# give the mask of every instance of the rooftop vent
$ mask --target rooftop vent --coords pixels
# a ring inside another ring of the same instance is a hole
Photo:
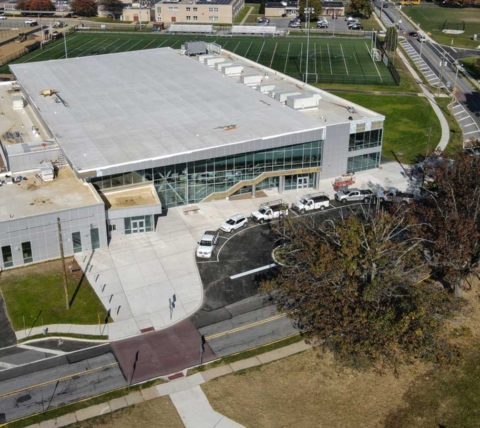
[[[296,95],[287,97],[286,104],[290,107],[297,110],[317,108],[321,97],[319,94],[310,93],[306,93],[301,95]]]
[[[240,82],[248,86],[255,86],[262,82],[263,76],[258,74],[248,74],[241,76],[240,81]]]

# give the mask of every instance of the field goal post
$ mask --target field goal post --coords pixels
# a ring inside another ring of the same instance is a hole
[[[310,73],[302,73],[303,82],[305,82],[308,75],[308,82],[313,82],[318,83],[318,73],[312,73],[308,72]]]
[[[374,48],[371,49],[371,54],[372,60],[377,62],[382,61],[382,55],[380,49]]]

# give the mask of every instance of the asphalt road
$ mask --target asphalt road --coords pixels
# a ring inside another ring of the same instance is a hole
[[[113,354],[106,354],[98,357],[72,364],[66,364],[58,367],[37,372],[6,381],[0,383],[0,422],[13,420],[35,414],[44,412],[48,409],[62,406],[86,398],[104,393],[127,385]]]
[[[445,47],[435,43],[425,42],[423,45],[415,40],[410,40],[410,43],[419,54],[422,50],[422,58],[430,67],[437,76],[441,76],[442,83],[451,89],[457,88],[456,98],[465,108],[476,123],[480,126],[480,95],[479,91],[473,88],[459,72],[456,78],[456,70],[452,63],[458,58],[452,55],[454,52],[451,47]],[[383,11],[394,21],[402,20],[401,27],[405,32],[417,31],[401,13],[395,8],[391,7]],[[444,61],[442,67],[442,59],[445,52],[446,67]]]
[[[283,314],[279,314],[274,306],[269,306],[234,317],[229,320],[223,321],[216,324],[204,327],[199,329],[200,333],[205,336],[206,341],[218,358],[240,352],[263,345],[297,334],[299,332],[292,326],[292,322]]]

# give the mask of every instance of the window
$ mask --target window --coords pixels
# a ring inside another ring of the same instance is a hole
[[[4,265],[5,268],[12,267],[13,265],[13,259],[12,255],[11,246],[6,246],[2,247],[2,254]]]
[[[382,129],[378,129],[380,130],[375,130],[355,133],[350,135],[349,144],[349,151],[353,151],[380,146],[382,141]]]
[[[198,20],[198,16],[193,16],[193,21],[197,21]]]
[[[218,12],[218,7],[209,7],[209,12]]]
[[[191,7],[186,7],[186,11],[189,12],[191,11]]]
[[[218,21],[218,16],[210,16],[209,19],[209,21]]]
[[[157,13],[161,13],[161,7],[157,7]]]
[[[110,232],[112,231],[116,231],[116,224],[112,224],[114,225],[109,225],[108,227]]]
[[[169,9],[168,7],[169,11],[174,12],[178,11],[178,7],[169,7]]]
[[[23,244],[22,242],[22,247],[23,259],[25,264],[34,262],[33,261],[33,257],[32,254],[31,243],[29,242],[24,242]]]
[[[374,153],[368,154],[351,157],[348,158],[347,171],[348,173],[361,171],[376,168],[379,166],[380,152],[376,152]]]
[[[189,21],[191,20],[191,16],[186,16],[186,20]]]
[[[197,12],[198,10],[198,8],[197,7],[193,7],[193,12]]]
[[[99,232],[98,228],[94,228],[90,230],[91,236],[91,240],[92,250],[100,248],[100,245]]]
[[[78,253],[82,251],[82,247],[81,236],[80,232],[74,232],[73,234],[72,232],[73,251],[74,253]]]

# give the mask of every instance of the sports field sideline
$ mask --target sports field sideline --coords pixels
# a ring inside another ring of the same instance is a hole
[[[370,54],[371,44],[370,40],[364,39],[316,38],[311,37],[309,47],[308,74],[310,83],[318,82],[394,84],[393,78],[385,65],[380,61],[373,61]],[[218,43],[225,49],[299,79],[305,74],[307,59],[307,38],[292,38],[284,39],[253,37],[207,37],[202,40]],[[162,35],[146,34],[142,35],[87,33],[76,32],[67,37],[68,58],[164,47],[180,48],[183,43],[198,37],[185,35]],[[43,50],[37,50],[20,58],[12,63],[22,63],[65,58],[64,41],[60,40],[46,45]]]

